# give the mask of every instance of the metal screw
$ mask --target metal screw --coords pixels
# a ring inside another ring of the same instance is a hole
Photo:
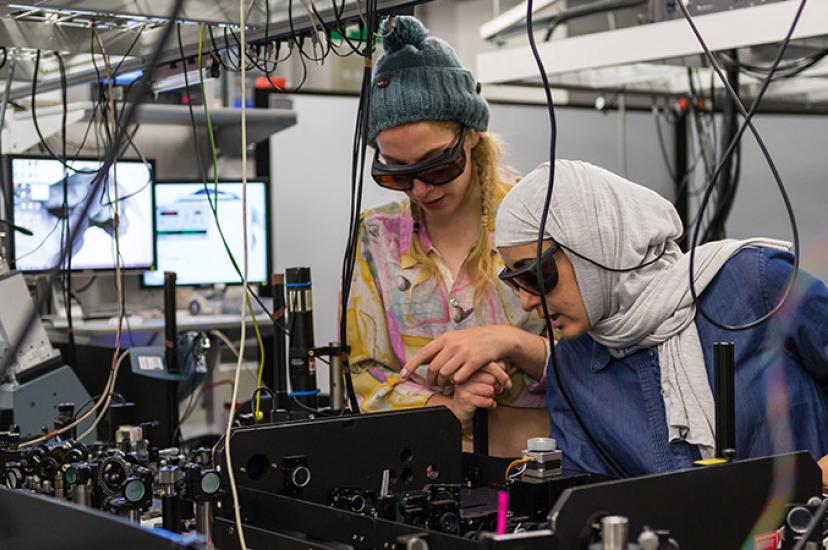
[[[271,463],[271,467],[274,469],[278,469],[278,464],[274,462],[275,463]]]
[[[228,529],[229,534],[232,535],[236,532],[235,531],[234,527],[230,526]]]

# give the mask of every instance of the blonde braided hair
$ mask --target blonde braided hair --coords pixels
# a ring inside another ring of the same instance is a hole
[[[479,138],[471,153],[472,172],[470,185],[479,185],[481,193],[481,222],[478,238],[471,250],[465,264],[468,276],[474,288],[474,301],[478,304],[488,284],[496,284],[497,279],[496,266],[496,251],[489,238],[489,232],[494,230],[494,223],[496,208],[507,193],[510,187],[503,176],[500,165],[500,147],[496,138],[490,133],[469,129],[467,133],[467,139],[476,133]],[[425,253],[418,238],[412,238],[410,248],[410,256],[425,269],[423,275],[411,285],[410,292],[420,284],[433,277],[440,277],[436,263]],[[433,122],[436,128],[451,130],[458,134],[461,128],[460,124],[455,122]],[[411,212],[415,225],[424,223],[422,211],[415,203],[411,202]]]

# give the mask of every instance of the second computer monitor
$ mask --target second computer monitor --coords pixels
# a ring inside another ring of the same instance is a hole
[[[156,182],[154,186],[156,270],[144,273],[144,283],[149,286],[163,286],[163,271],[176,272],[178,285],[240,284],[241,279],[225,248],[221,232],[234,256],[239,269],[243,269],[242,183],[237,181],[221,181],[215,188],[212,182],[205,185],[201,182]],[[250,180],[247,185],[248,282],[267,282],[269,273],[269,196],[267,182]]]

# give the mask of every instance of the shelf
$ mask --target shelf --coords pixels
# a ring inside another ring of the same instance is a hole
[[[273,134],[295,125],[297,121],[297,113],[290,108],[248,108],[246,112],[247,116],[247,144],[251,145],[263,141]],[[239,153],[241,110],[231,108],[213,108],[210,113],[212,123],[216,136],[217,146],[223,155]],[[139,106],[136,122],[142,125],[191,125],[189,110],[186,106],[147,103]],[[26,112],[17,112],[12,117],[14,124],[6,126],[14,130],[4,132],[4,153],[13,154],[23,152],[39,142],[30,114]],[[38,123],[46,138],[59,132],[63,108],[57,105],[37,109]],[[88,123],[94,112],[88,102],[68,105],[67,124]],[[196,125],[200,131],[206,128],[206,118],[200,106],[193,111]]]
[[[686,65],[698,66],[703,51],[685,19],[674,20],[576,36],[539,43],[538,47],[552,87],[620,91],[647,94],[683,94],[688,92]],[[737,9],[694,17],[696,24],[711,50],[718,51],[749,48],[782,42],[799,6],[798,0],[780,2]],[[515,84],[539,86],[540,82],[537,66],[528,46],[501,49],[477,55],[477,75],[483,84]],[[783,98],[789,96],[808,100],[826,100],[828,65],[822,63],[805,72],[805,76],[771,85],[767,97]],[[816,47],[828,45],[828,1],[807,3],[792,39]],[[744,90],[749,96],[759,84],[758,80],[743,76]],[[710,80],[708,68],[704,79],[705,87]]]
[[[64,54],[69,85],[95,81],[97,76],[92,65],[93,32],[97,29],[106,52],[117,59],[130,52],[123,70],[141,69],[154,51],[166,20],[174,4],[174,0],[37,0],[30,3],[0,1],[0,46],[19,50],[10,98],[17,99],[26,96],[31,85],[34,51],[41,49],[44,53],[39,72],[39,90],[45,92],[60,86],[58,64],[50,52],[57,51]],[[223,28],[237,28],[240,22],[238,1],[190,0],[185,2],[179,18],[182,44],[186,56],[195,56],[198,50],[198,26],[192,23],[206,23],[214,27],[223,46]],[[253,2],[246,20],[248,43],[262,43],[267,39],[286,38],[292,33],[287,0],[269,0],[271,16],[266,26],[264,2]],[[396,13],[430,0],[378,0],[379,12]],[[293,29],[298,32],[307,31],[311,26],[301,3],[293,2]],[[168,64],[181,58],[175,33],[162,52],[159,62]],[[364,7],[364,2],[345,0],[340,20],[353,23],[359,19],[358,5]],[[318,13],[327,24],[335,21],[333,2],[316,2]],[[0,80],[7,80],[10,68],[8,63],[0,72]],[[202,47],[205,54],[213,47],[206,38]],[[95,41],[95,49],[99,54],[100,48]]]

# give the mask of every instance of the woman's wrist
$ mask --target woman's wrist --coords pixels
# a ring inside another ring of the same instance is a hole
[[[507,360],[520,368],[525,372],[537,380],[542,378],[545,370],[549,346],[548,340],[541,336],[526,331],[516,327],[508,327],[512,332],[513,336],[512,339],[513,343],[509,350]]]

